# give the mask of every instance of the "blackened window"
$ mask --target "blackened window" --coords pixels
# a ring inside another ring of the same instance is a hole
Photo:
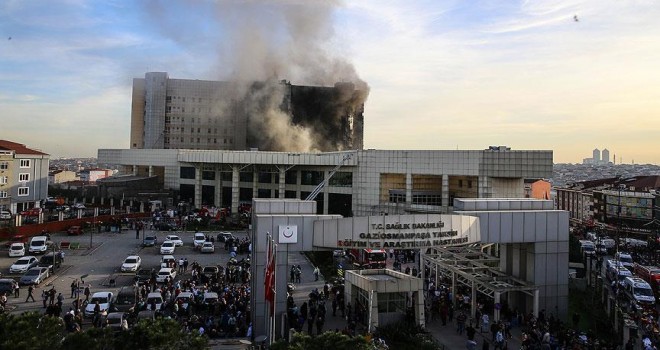
[[[195,179],[195,168],[193,167],[180,167],[180,178],[183,179]]]
[[[202,179],[205,180],[215,180],[215,171],[203,171],[202,174]]]

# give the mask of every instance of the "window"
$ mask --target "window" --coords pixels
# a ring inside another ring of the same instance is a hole
[[[206,170],[202,172],[202,179],[205,180],[215,180],[215,171],[206,171]]]
[[[0,162],[0,170],[4,170],[8,169],[8,162]]]
[[[8,196],[8,195],[7,191],[0,191],[0,198],[7,198]]]
[[[28,196],[29,194],[29,187],[19,187],[18,190],[18,196]]]
[[[29,173],[19,173],[19,182],[28,182],[29,180]]]
[[[0,185],[3,185],[8,183],[8,177],[6,176],[0,176]]]
[[[301,171],[301,184],[304,185],[316,185],[320,184],[323,180],[323,176],[324,176],[323,172],[319,171]]]
[[[472,188],[472,181],[470,180],[468,180],[468,184],[467,182],[468,188]]]
[[[193,167],[180,167],[180,178],[183,179],[195,179],[195,168]]]
[[[20,168],[29,168],[31,165],[31,161],[28,159],[21,159],[20,162]]]

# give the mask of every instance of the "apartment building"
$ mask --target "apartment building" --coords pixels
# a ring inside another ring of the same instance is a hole
[[[9,210],[13,214],[40,205],[41,200],[46,199],[48,192],[48,183],[49,155],[41,151],[29,148],[23,144],[18,143],[6,140],[0,140],[0,207],[5,210]]]

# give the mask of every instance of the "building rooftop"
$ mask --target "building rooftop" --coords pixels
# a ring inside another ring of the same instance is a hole
[[[6,140],[0,140],[0,150],[8,150],[13,151],[17,154],[22,155],[47,155],[49,154],[33,149],[29,148],[23,144],[18,143]]]

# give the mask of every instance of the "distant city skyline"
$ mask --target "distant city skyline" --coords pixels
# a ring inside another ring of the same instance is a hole
[[[660,32],[660,7],[652,2],[525,1],[521,2],[389,1],[372,0],[313,2],[299,0],[249,1],[150,2],[93,2],[56,0],[52,1],[8,1],[0,3],[0,114],[2,118],[0,137],[41,149],[55,157],[94,157],[98,148],[129,148],[130,140],[131,81],[150,71],[167,71],[172,78],[209,80],[278,78],[297,84],[323,85],[334,79],[338,81],[361,79],[371,87],[364,111],[364,148],[387,149],[485,149],[492,145],[505,145],[515,149],[554,150],[554,163],[580,163],[596,145],[607,143],[611,158],[625,162],[660,164],[657,85],[660,81],[660,42],[654,33]]]

